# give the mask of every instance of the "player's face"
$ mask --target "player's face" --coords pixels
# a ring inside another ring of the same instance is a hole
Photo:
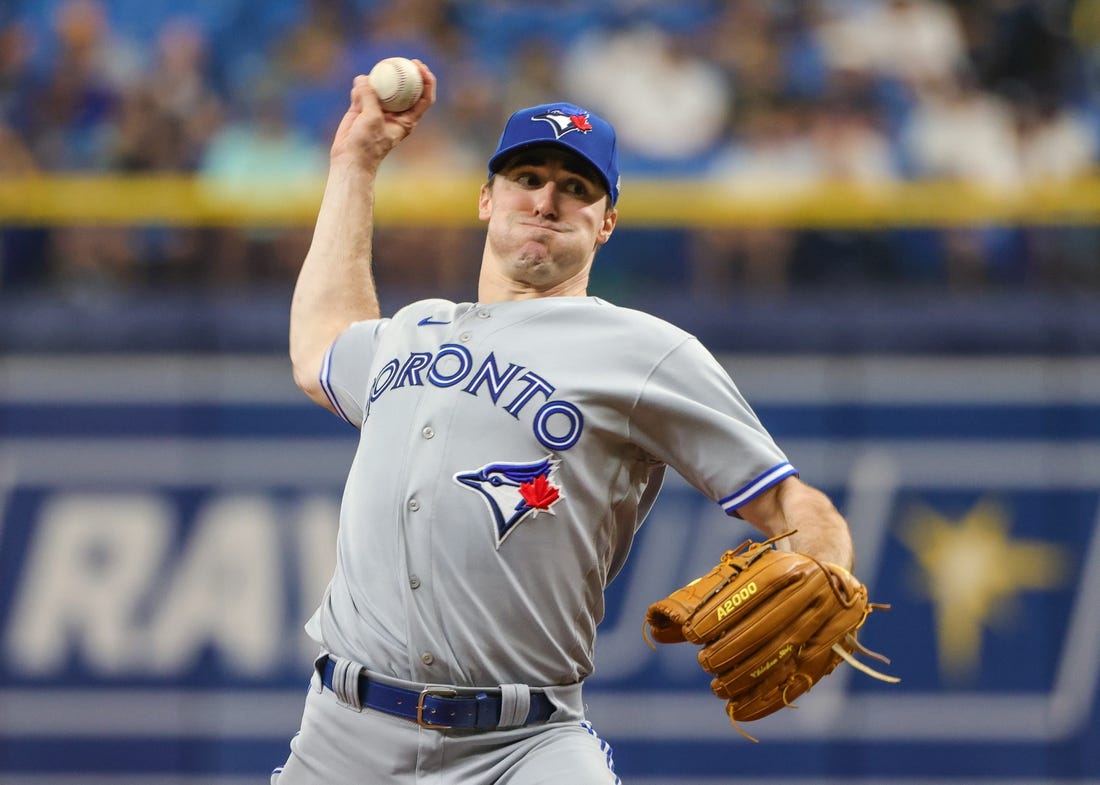
[[[577,282],[584,288],[596,250],[611,237],[617,218],[617,211],[609,207],[608,195],[595,173],[582,159],[554,148],[536,148],[516,155],[483,187],[479,203],[479,217],[488,222],[486,263],[496,268],[492,272],[537,293],[559,293],[574,289]]]

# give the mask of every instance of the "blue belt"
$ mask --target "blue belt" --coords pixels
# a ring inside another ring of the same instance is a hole
[[[369,679],[363,671],[358,677],[358,696],[362,706],[414,721],[422,727],[435,729],[460,728],[487,730],[495,729],[500,725],[502,702],[500,695],[471,690],[467,695],[455,688],[430,685],[419,691],[395,686]],[[557,708],[544,692],[532,690],[530,694],[530,708],[523,726],[544,723]],[[324,686],[334,693],[333,682],[336,662],[328,656],[323,669],[319,668]]]

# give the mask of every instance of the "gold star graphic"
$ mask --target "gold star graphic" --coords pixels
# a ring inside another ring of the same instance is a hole
[[[917,560],[919,591],[932,601],[936,624],[938,655],[943,675],[954,682],[970,680],[980,664],[983,629],[1010,624],[1019,614],[1018,596],[1026,591],[1049,590],[1065,583],[1068,560],[1062,548],[1042,541],[1012,539],[1009,532],[1009,516],[1001,505],[991,501],[981,501],[957,521],[926,507],[915,508],[898,535]]]

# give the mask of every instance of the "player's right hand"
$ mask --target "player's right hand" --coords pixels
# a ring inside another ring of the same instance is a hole
[[[355,76],[350,95],[350,104],[336,131],[330,152],[330,159],[334,162],[347,160],[365,166],[372,171],[376,171],[381,162],[398,143],[411,133],[419,121],[435,101],[437,79],[422,61],[414,59],[422,75],[424,87],[421,97],[409,110],[396,114],[384,112],[366,74]]]

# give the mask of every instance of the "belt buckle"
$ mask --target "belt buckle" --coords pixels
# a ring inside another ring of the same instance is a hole
[[[429,686],[420,691],[416,708],[416,722],[421,728],[434,729],[449,728],[453,726],[442,723],[436,723],[423,717],[425,708],[424,703],[425,699],[430,696],[450,698],[457,697],[459,693],[456,689],[449,688]]]

